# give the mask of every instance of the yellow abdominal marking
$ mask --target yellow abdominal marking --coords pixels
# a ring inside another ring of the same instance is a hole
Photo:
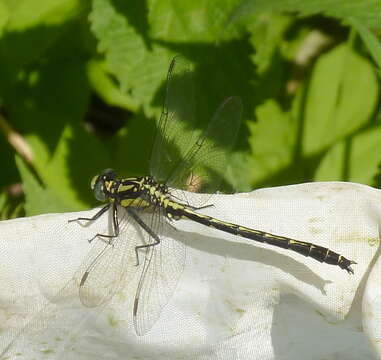
[[[230,226],[230,223],[227,223],[218,219],[214,218],[211,218],[209,216],[201,216],[205,218],[210,218],[210,220],[214,223],[223,224],[229,224]]]
[[[285,239],[289,241],[290,240],[292,239],[289,239],[282,236],[278,236],[273,234],[265,233],[264,232],[263,236],[266,237],[274,239],[278,239],[283,240]],[[294,243],[299,243],[298,241],[294,241]]]

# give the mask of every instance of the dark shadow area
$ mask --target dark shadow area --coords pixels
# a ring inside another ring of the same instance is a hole
[[[80,38],[77,33],[82,25],[74,20],[66,24],[58,26],[40,26],[18,33],[6,33],[0,41],[0,63],[1,81],[0,88],[2,93],[4,106],[14,127],[22,134],[37,134],[53,153],[65,125],[76,122],[83,117],[88,102],[89,90],[86,76],[85,65],[88,55],[80,45]],[[74,52],[73,48],[79,50]]]
[[[255,68],[249,57],[253,50],[247,38],[229,41],[216,44],[188,43],[173,43],[160,40],[155,40],[156,43],[169,49],[173,52],[182,56],[195,64],[193,79],[194,79],[196,102],[196,114],[200,117],[199,122],[204,125],[209,122],[214,112],[223,100],[231,96],[238,96],[242,99],[243,105],[243,119],[251,118],[257,103],[257,98],[254,92],[253,82],[256,76]],[[153,99],[153,104],[157,106],[162,104],[165,91],[164,83]]]
[[[117,133],[122,127],[127,125],[128,119],[133,114],[127,110],[123,109],[119,107],[110,105],[104,102],[100,97],[93,93],[90,99],[89,110],[85,117],[84,121],[96,135],[107,138]]]
[[[349,33],[349,29],[341,24],[336,19],[319,14],[317,14],[298,18],[295,22],[294,21],[285,34],[285,39],[290,40],[298,36],[298,33],[302,28],[317,29],[322,32],[327,36],[332,37],[334,36],[334,41],[331,46],[335,46],[336,43],[344,41],[347,39]],[[329,51],[330,47],[323,51]]]
[[[147,118],[143,112],[141,110],[133,116],[127,129],[112,140],[109,145],[112,150],[113,158],[113,163],[122,176],[133,176],[146,175],[150,174],[150,163],[152,146],[156,132],[155,123],[154,119]]]
[[[111,155],[105,143],[93,135],[86,132],[81,124],[77,124],[72,127],[72,136],[67,141],[67,145],[70,150],[66,157],[66,162],[68,165],[69,177],[71,184],[71,188],[75,189],[77,197],[86,203],[94,205],[99,205],[99,202],[95,199],[90,187],[90,182],[92,177],[99,173],[104,169],[112,167]]]

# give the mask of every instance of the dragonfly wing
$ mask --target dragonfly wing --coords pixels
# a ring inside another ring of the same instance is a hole
[[[24,359],[21,353],[25,350],[28,355],[37,350],[36,359],[43,348],[49,348],[49,344],[58,350],[56,338],[68,338],[72,334],[80,330],[94,312],[81,310],[73,306],[73,301],[78,295],[78,288],[81,302],[87,307],[95,307],[106,303],[120,287],[129,282],[136,271],[135,241],[137,230],[135,224],[130,221],[124,208],[118,208],[120,231],[120,236],[116,238],[113,245],[109,245],[99,239],[94,239],[94,244],[78,269],[68,282],[51,298],[40,301],[33,314],[29,317],[22,316],[18,322],[18,327],[3,336],[0,346],[0,358],[7,356]],[[66,347],[66,340],[62,344],[62,349]],[[85,280],[84,273],[89,273]],[[76,319],[73,323],[73,315]]]
[[[130,282],[136,272],[135,239],[138,235],[136,226],[129,217],[124,208],[120,207],[117,208],[120,233],[118,237],[112,239],[110,244],[103,239],[97,238],[93,240],[94,244],[91,250],[84,260],[74,276],[79,287],[79,296],[83,305],[87,307],[94,307],[99,306],[109,301],[114,295],[119,290]]]
[[[205,131],[201,134],[188,151],[184,158],[182,163],[176,169],[168,180],[168,185],[174,188],[181,189],[185,189],[194,192],[211,194],[218,190],[226,172],[227,158],[231,152],[236,140],[241,121],[242,109],[242,103],[240,97],[229,97],[219,106]],[[184,193],[180,200],[188,202]]]
[[[178,167],[185,155],[184,150],[188,149],[194,141],[192,132],[186,129],[193,129],[195,126],[195,96],[192,65],[187,60],[180,56],[175,56],[171,62],[167,77],[166,92],[162,113],[158,124],[156,137],[152,151],[150,166],[151,174],[159,181],[165,182],[170,174]]]
[[[213,193],[218,190],[226,170],[227,155],[231,153],[232,148],[235,143],[240,125],[242,112],[242,103],[239,97],[228,97],[219,107],[206,127],[202,119],[197,117],[195,113],[196,100],[193,80],[194,74],[192,66],[188,61],[180,56],[176,56],[172,61],[168,72],[166,94],[163,110],[158,126],[158,130],[153,149],[150,166],[152,175],[158,180],[163,182],[171,187],[194,192]],[[179,200],[187,202],[186,195],[182,192]]]
[[[173,239],[174,230],[167,226],[156,224],[151,225],[151,229],[156,229],[161,228],[160,234],[164,234],[163,230],[165,227],[165,236],[159,244],[144,249],[145,257],[143,266],[138,285],[134,302],[133,316],[136,333],[140,336],[146,334],[152,327],[158,319],[163,309],[173,294],[184,268],[186,251],[185,245],[181,242]],[[146,241],[153,244],[152,237]],[[155,218],[155,222],[162,221]]]

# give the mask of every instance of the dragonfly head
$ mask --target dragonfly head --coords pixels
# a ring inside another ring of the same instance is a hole
[[[108,196],[108,190],[110,183],[114,181],[116,174],[113,169],[104,169],[101,174],[94,176],[92,180],[91,181],[91,188],[93,191],[96,199],[103,202],[107,200]]]

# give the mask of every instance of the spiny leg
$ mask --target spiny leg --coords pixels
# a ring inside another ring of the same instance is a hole
[[[189,207],[193,210],[199,210],[208,208],[213,207],[214,207],[214,204],[208,204],[210,205],[206,205],[199,207],[189,206],[188,204],[188,208]]]
[[[79,217],[75,219],[68,220],[68,223],[76,221],[84,220],[87,221],[94,221],[98,219],[100,217],[110,208],[111,204],[112,203],[109,203],[106,205],[101,209],[92,217],[91,218]]]
[[[68,219],[69,224],[71,222],[83,220],[88,221],[94,221],[101,217],[112,205],[113,217],[113,233],[112,235],[108,234],[102,234],[98,233],[88,240],[90,244],[94,239],[99,238],[103,241],[110,245],[112,245],[112,240],[117,237],[119,236],[119,223],[118,218],[117,205],[114,203],[110,203],[106,205],[96,213],[93,217],[89,218],[81,217],[75,219],[69,220]],[[107,239],[109,240],[105,240],[105,238]]]

